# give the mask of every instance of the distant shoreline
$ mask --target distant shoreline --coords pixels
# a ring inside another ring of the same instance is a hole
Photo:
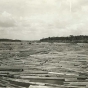
[[[75,36],[71,35],[67,37],[51,37],[43,38],[39,40],[26,40],[12,39],[3,39],[5,38],[1,39],[0,38],[0,42],[38,42],[39,43],[44,42],[55,43],[53,42],[60,43],[88,43],[88,36],[87,35],[83,35]]]
[[[40,39],[40,42],[49,42],[54,43],[52,42],[65,43],[88,43],[88,36],[84,35],[86,36],[82,35],[76,36],[71,35],[67,37],[51,37]]]
[[[17,40],[7,39],[0,39],[0,42],[21,42],[21,40]]]

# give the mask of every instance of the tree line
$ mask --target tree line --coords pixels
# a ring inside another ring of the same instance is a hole
[[[80,35],[76,36],[70,35],[71,36],[63,37],[51,37],[40,39],[40,42],[58,42],[69,43],[73,42],[71,43],[88,43],[88,36],[84,35]]]
[[[21,42],[21,40],[17,40],[7,39],[0,39],[0,42]]]

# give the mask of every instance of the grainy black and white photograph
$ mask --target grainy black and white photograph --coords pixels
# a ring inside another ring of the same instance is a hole
[[[0,0],[0,88],[88,88],[88,0]]]

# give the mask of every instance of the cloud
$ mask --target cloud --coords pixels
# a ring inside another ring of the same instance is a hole
[[[14,27],[15,25],[15,21],[11,14],[6,12],[5,10],[0,16],[0,27]]]

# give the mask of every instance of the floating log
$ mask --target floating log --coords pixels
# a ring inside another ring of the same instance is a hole
[[[30,86],[30,82],[29,84],[28,79],[27,81],[20,79],[8,79],[6,80],[10,82],[10,84],[12,84],[24,87],[29,87]]]
[[[55,80],[64,81],[66,80],[62,77],[56,78],[58,77],[45,77],[33,76],[19,76],[23,79],[34,79],[47,80]]]
[[[9,71],[20,72],[24,70],[20,67],[0,67],[0,71]]]

